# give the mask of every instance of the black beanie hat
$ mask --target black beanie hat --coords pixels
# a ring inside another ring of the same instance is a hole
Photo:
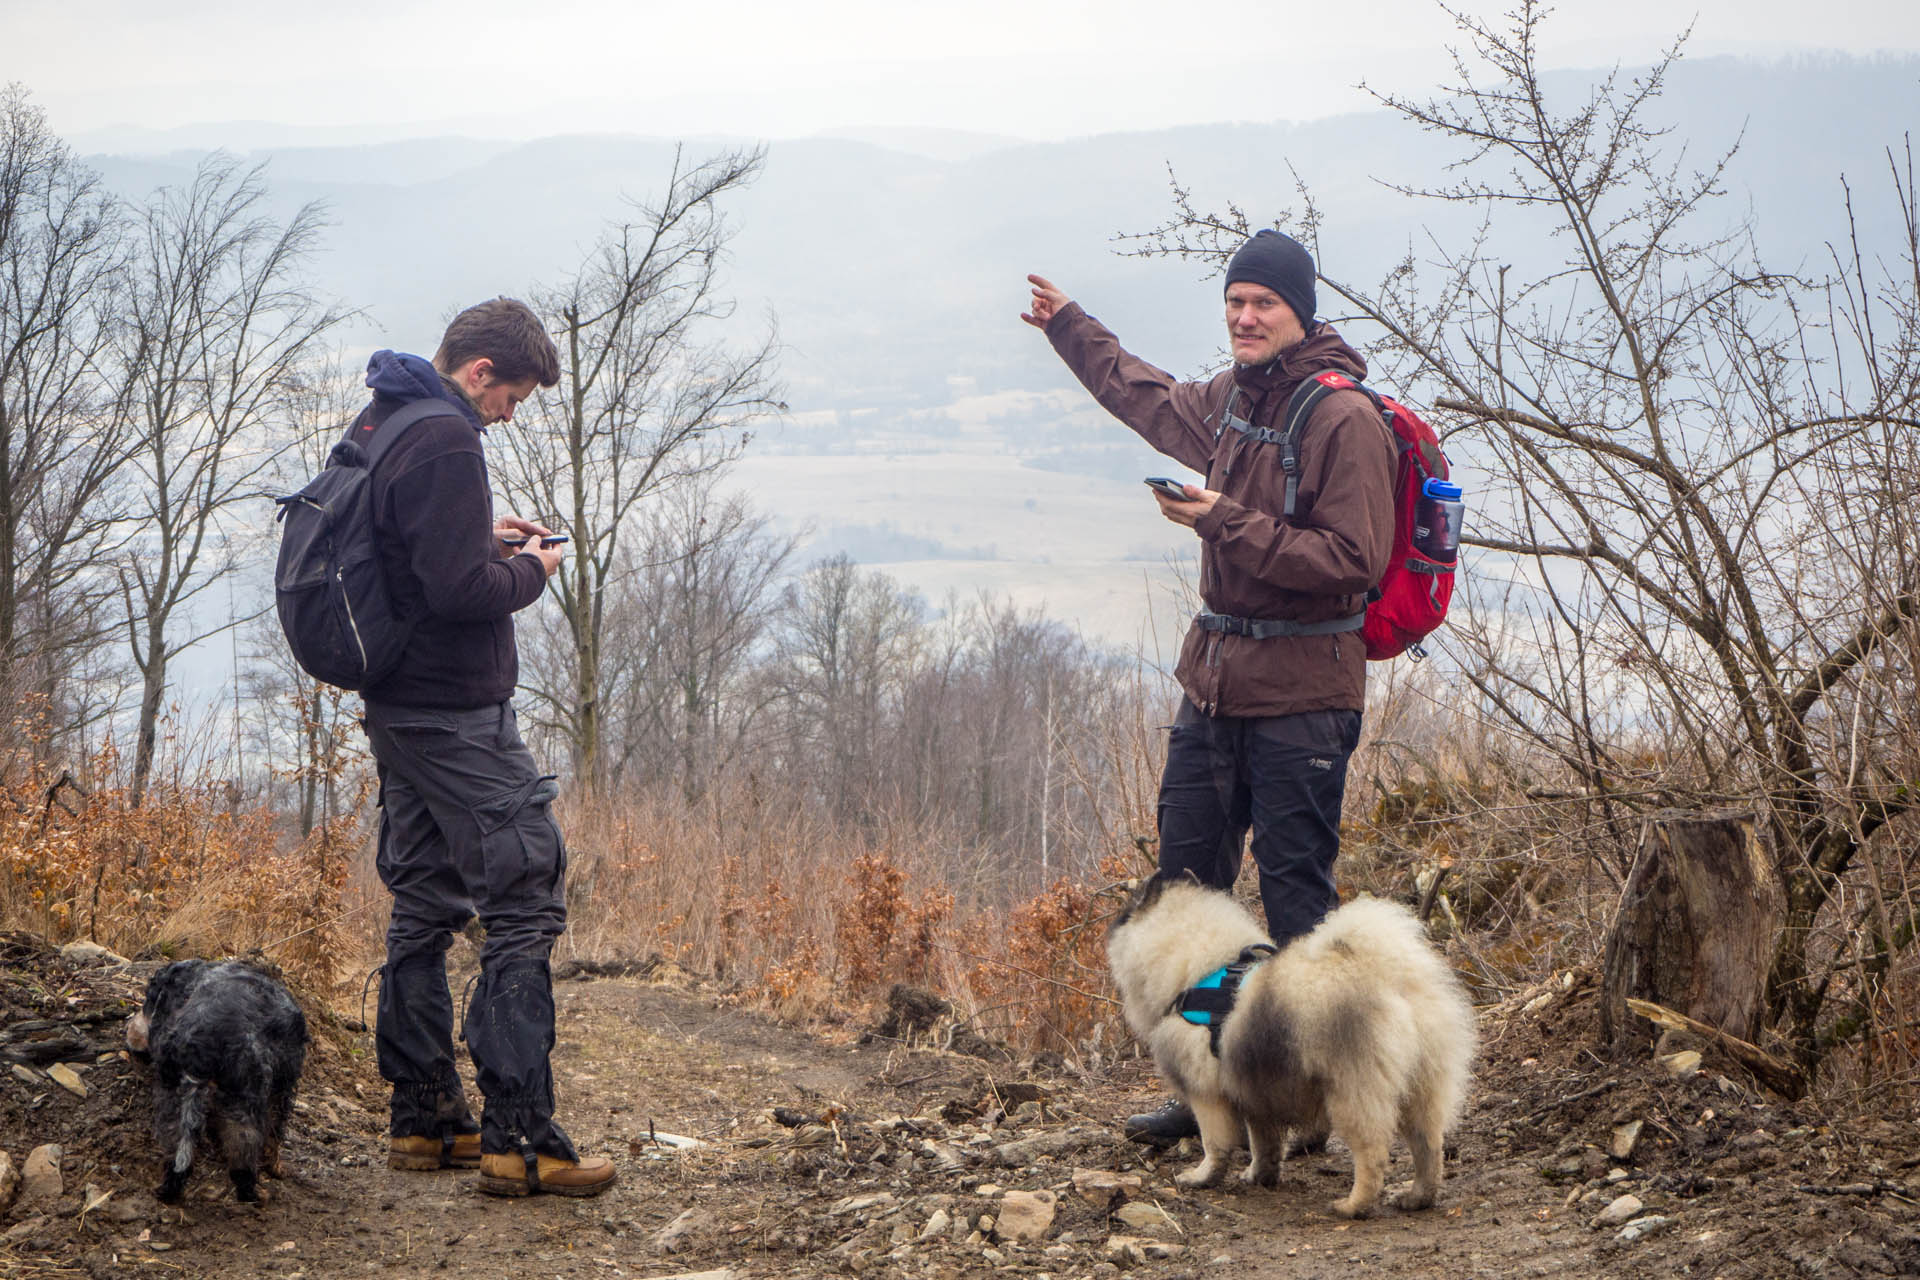
[[[1287,303],[1303,328],[1311,327],[1316,309],[1315,265],[1309,251],[1295,239],[1276,230],[1263,229],[1243,244],[1230,259],[1223,288],[1242,281],[1269,288]]]

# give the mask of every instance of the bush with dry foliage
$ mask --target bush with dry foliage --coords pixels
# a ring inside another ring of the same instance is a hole
[[[19,759],[0,784],[0,924],[37,933],[54,942],[86,938],[126,954],[215,955],[265,951],[283,967],[317,986],[331,985],[340,956],[341,917],[340,892],[364,833],[357,815],[318,827],[304,839],[289,839],[278,816],[265,808],[236,806],[223,783],[152,784],[139,802],[124,785],[92,786],[37,761]],[[94,761],[88,776],[112,778],[115,761],[110,755]]]

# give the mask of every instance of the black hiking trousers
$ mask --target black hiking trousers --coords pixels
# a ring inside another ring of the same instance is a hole
[[[1159,871],[1174,874],[1191,870],[1205,886],[1230,891],[1237,879],[1248,829],[1271,940],[1280,945],[1309,932],[1338,902],[1332,873],[1339,846],[1339,825],[1349,759],[1358,742],[1362,715],[1354,710],[1322,710],[1270,717],[1207,716],[1183,696],[1171,733],[1158,804]]]
[[[555,1120],[550,1058],[556,1035],[548,955],[565,924],[565,843],[548,807],[558,793],[553,775],[542,775],[520,736],[511,702],[470,710],[412,708],[367,701],[363,721],[377,766],[382,811],[377,870],[394,899],[379,1001],[376,1041],[380,1074],[392,1084],[391,1134],[446,1137],[480,1129],[483,1152],[578,1157]],[[454,934],[476,915],[487,932],[463,1030],[485,1105],[480,1124],[474,1125],[453,1061],[453,1011],[444,958]]]

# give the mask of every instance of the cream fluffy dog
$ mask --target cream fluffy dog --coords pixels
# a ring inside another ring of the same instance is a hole
[[[1289,1128],[1314,1136],[1336,1131],[1351,1149],[1355,1167],[1352,1191],[1331,1207],[1341,1217],[1366,1216],[1382,1191],[1391,1139],[1398,1131],[1411,1148],[1415,1179],[1394,1203],[1405,1210],[1431,1206],[1442,1174],[1442,1136],[1459,1112],[1476,1043],[1473,1012],[1457,979],[1428,943],[1422,925],[1404,907],[1364,897],[1335,909],[1314,931],[1249,969],[1221,1028],[1217,1058],[1207,1028],[1184,1019],[1173,1007],[1183,992],[1236,958],[1243,948],[1268,941],[1253,917],[1228,894],[1206,889],[1186,875],[1179,879],[1156,876],[1142,885],[1109,928],[1108,958],[1129,1026],[1149,1047],[1160,1073],[1192,1106],[1200,1127],[1204,1159],[1174,1180],[1186,1187],[1216,1183],[1245,1131],[1252,1155],[1242,1180],[1253,1185],[1273,1185]]]

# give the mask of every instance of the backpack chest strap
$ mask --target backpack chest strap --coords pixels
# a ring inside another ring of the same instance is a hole
[[[1169,1010],[1191,1024],[1208,1028],[1209,1048],[1215,1057],[1219,1056],[1220,1034],[1226,1018],[1236,1003],[1238,989],[1249,969],[1277,952],[1273,944],[1261,943],[1245,947],[1233,962],[1211,973],[1177,995]]]

